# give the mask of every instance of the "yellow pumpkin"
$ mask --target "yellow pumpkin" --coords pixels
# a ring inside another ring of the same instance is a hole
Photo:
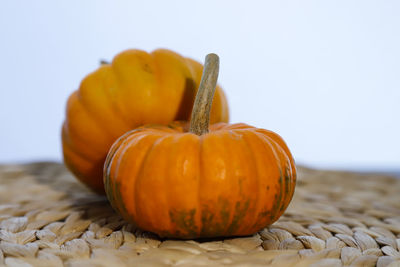
[[[62,129],[62,140],[64,160],[65,164],[81,181],[94,190],[100,193],[104,193],[103,178],[103,167],[106,156],[113,142],[123,134],[144,124],[166,124],[175,120],[189,120],[194,99],[200,82],[203,66],[197,62],[168,50],[161,49],[149,53],[139,50],[127,50],[117,55],[110,64],[103,64],[95,71],[84,78],[78,90],[72,93],[67,102],[66,117]],[[223,91],[218,86],[211,113],[211,122],[227,122],[229,118],[227,101]]]

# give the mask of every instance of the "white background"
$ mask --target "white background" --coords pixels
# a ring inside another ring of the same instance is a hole
[[[36,160],[61,160],[60,127],[64,118],[65,102],[70,93],[76,89],[84,76],[97,68],[100,59],[111,60],[114,55],[127,48],[138,48],[150,51],[156,48],[168,48],[201,61],[208,52],[219,53],[221,60],[220,82],[229,99],[232,122],[243,122],[276,131],[286,140],[298,163],[324,168],[393,169],[400,168],[400,1],[307,1],[170,1],[37,1],[0,1],[0,162],[20,162]]]

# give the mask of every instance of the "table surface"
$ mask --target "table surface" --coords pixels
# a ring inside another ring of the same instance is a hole
[[[113,211],[104,196],[99,196],[89,191],[68,172],[63,165],[56,163],[37,162],[37,163],[17,165],[0,165],[0,264],[11,266],[275,266],[345,266],[399,266],[400,252],[400,180],[386,175],[317,170],[298,167],[299,176],[294,197],[285,214],[275,223],[252,236],[237,238],[222,238],[214,240],[191,240],[185,241],[161,239],[150,233],[144,232],[127,223]]]

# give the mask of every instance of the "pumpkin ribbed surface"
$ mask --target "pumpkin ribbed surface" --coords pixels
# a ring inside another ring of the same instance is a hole
[[[245,124],[231,124],[220,123],[211,125],[209,133],[198,136],[187,131],[187,125],[176,123],[168,126],[152,126],[139,128],[124,135],[113,145],[106,160],[104,172],[104,181],[107,195],[113,206],[126,219],[141,228],[158,234],[163,237],[174,237],[183,238],[249,235],[269,225],[278,219],[287,207],[294,192],[296,173],[293,159],[287,147],[280,136],[270,131],[249,126]]]

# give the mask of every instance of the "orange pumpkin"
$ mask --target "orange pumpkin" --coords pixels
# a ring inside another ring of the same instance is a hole
[[[166,124],[175,120],[189,120],[193,103],[201,77],[203,66],[199,63],[191,59],[183,57],[169,50],[156,50],[150,53],[138,50],[128,50],[121,53],[114,58],[111,64],[104,64],[82,81],[80,88],[69,97],[66,110],[66,117],[62,130],[62,139],[64,160],[67,167],[83,182],[97,192],[104,193],[103,176],[103,167],[106,156],[111,146],[116,139],[128,131],[144,124],[155,123]],[[223,91],[218,86],[211,114],[211,122],[227,122],[229,117],[227,102]]]
[[[106,193],[113,207],[127,220],[142,229],[153,232],[162,237],[170,237],[183,239],[224,236],[240,236],[252,234],[272,223],[280,217],[288,205],[294,192],[296,177],[294,161],[288,148],[280,136],[270,131],[253,127],[245,124],[233,124],[219,123],[209,126],[209,113],[217,78],[219,61],[217,55],[211,54],[206,57],[205,69],[193,110],[190,125],[178,122],[165,126],[145,126],[127,133],[114,143],[107,157],[104,167],[104,180]]]

